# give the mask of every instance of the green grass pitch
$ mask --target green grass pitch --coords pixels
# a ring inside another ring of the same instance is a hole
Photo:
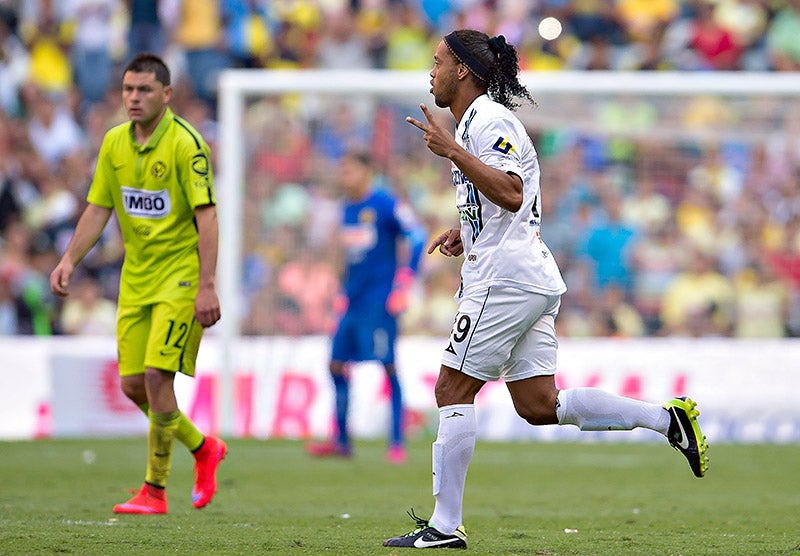
[[[378,441],[359,441],[352,460],[315,460],[305,455],[302,443],[294,441],[229,440],[229,456],[219,469],[219,494],[207,508],[197,511],[191,505],[192,460],[182,446],[177,446],[168,488],[170,511],[166,516],[115,516],[110,509],[140,486],[144,471],[145,438],[0,442],[0,554],[151,555],[275,554],[280,555],[402,555],[415,551],[381,547],[382,539],[409,531],[414,525],[405,512],[413,507],[418,515],[429,516],[433,506],[430,475],[430,439],[413,440],[407,465],[394,467],[384,463],[384,444]],[[800,445],[710,445],[710,471],[705,479],[694,479],[682,456],[664,444],[565,443],[499,443],[479,441],[468,476],[464,518],[471,555],[784,555],[800,553]]]

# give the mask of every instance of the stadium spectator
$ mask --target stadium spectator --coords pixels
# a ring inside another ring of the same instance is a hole
[[[3,233],[0,254],[0,273],[7,282],[15,309],[15,325],[18,334],[48,336],[53,333],[53,324],[56,317],[56,306],[53,298],[46,286],[46,269],[42,264],[49,264],[48,256],[51,249],[47,239],[33,232],[20,220],[12,220],[6,227]]]
[[[788,288],[788,306],[786,320],[787,334],[793,337],[800,337],[800,217],[796,216],[786,224],[785,228],[781,230],[780,237],[777,244],[766,251],[764,262],[769,268],[768,273],[777,276]]]
[[[128,52],[151,52],[161,56],[167,44],[167,33],[159,9],[159,5],[163,5],[164,1],[154,0],[127,0],[127,8],[129,12],[129,20],[127,44]]]
[[[800,215],[800,177],[800,166],[794,170],[793,174],[779,181],[776,186],[765,193],[763,202],[768,211],[769,219],[783,226],[786,225]]]
[[[329,167],[333,167],[342,157],[347,152],[359,149],[366,149],[369,145],[371,137],[371,126],[364,122],[355,111],[352,102],[341,101],[332,105],[320,122],[313,139],[314,143],[314,150],[327,160]]]
[[[424,19],[411,3],[393,2],[389,4],[390,18],[387,33],[386,56],[385,64],[387,69],[402,70],[423,69],[429,65],[429,30]]]
[[[789,307],[790,294],[788,286],[778,279],[773,269],[761,260],[756,260],[744,270],[738,274],[735,283],[735,322],[733,336],[737,338],[781,338],[786,336],[787,332],[786,324]]]
[[[459,288],[459,274],[453,264],[434,264],[426,264],[426,270],[421,280],[422,290],[417,295],[421,302],[411,303],[407,312],[402,315],[401,326],[406,334],[415,335],[423,335],[446,336],[452,328],[452,316],[457,308],[453,298]]]
[[[675,208],[675,223],[680,234],[695,245],[701,246],[709,250],[713,249],[717,219],[718,206],[715,202],[712,191],[692,187],[686,189],[684,197],[679,202]]]
[[[52,245],[61,244],[62,236],[69,236],[79,214],[79,202],[77,196],[70,190],[59,176],[51,174],[47,174],[42,176],[38,183],[39,196],[29,203],[23,212],[23,219],[30,229],[40,230]]]
[[[20,332],[41,336],[49,336],[55,333],[61,333],[59,326],[55,297],[48,287],[48,273],[57,260],[57,255],[53,249],[50,239],[40,233],[32,235],[29,247],[29,266],[22,275],[17,285],[19,289],[17,293],[21,302],[21,310]]]
[[[628,296],[623,288],[615,284],[610,284],[601,291],[593,304],[591,312],[588,316],[592,327],[591,332],[591,337],[621,337],[626,338],[643,336],[646,329],[642,317],[635,307],[627,301]]]
[[[677,274],[685,267],[687,257],[686,253],[687,249],[685,242],[678,232],[674,222],[670,220],[656,226],[643,228],[641,238],[632,249],[631,260],[635,275],[632,297],[634,306],[638,311],[643,321],[647,335],[652,336],[660,332],[662,328],[661,315],[662,300],[669,285]]]
[[[350,364],[363,361],[377,361],[382,364],[390,387],[391,418],[387,461],[394,464],[405,463],[406,457],[403,430],[403,399],[395,362],[395,345],[398,334],[398,318],[408,308],[408,295],[417,271],[426,235],[410,209],[387,190],[376,187],[375,172],[371,158],[362,151],[350,151],[340,161],[338,171],[340,185],[345,201],[342,224],[338,234],[341,244],[343,264],[343,314],[333,337],[329,369],[335,390],[335,437],[323,443],[313,442],[306,446],[312,456],[334,456],[349,457],[353,450],[347,420],[350,397]]]
[[[100,286],[96,278],[88,274],[77,279],[73,285],[71,294],[64,302],[60,318],[60,326],[63,333],[74,335],[97,335],[114,336],[116,329],[116,304],[103,296]]]
[[[343,6],[329,13],[325,20],[317,51],[318,53],[316,66],[322,69],[366,69],[372,67],[367,43],[363,35],[359,33],[355,16],[349,6]]]
[[[80,93],[84,110],[87,105],[101,102],[104,98],[111,82],[112,72],[112,49],[115,45],[115,27],[111,24],[121,7],[119,0],[70,0],[65,12],[65,18],[74,30],[70,52],[75,82]]]
[[[4,271],[0,268],[0,336],[13,336],[19,334],[17,309],[9,278]]]
[[[275,46],[273,55],[268,63],[267,67],[276,68],[309,69],[315,66],[323,16],[317,4],[309,2],[296,2],[287,7],[282,12],[277,24],[277,28],[275,32]]]
[[[225,0],[221,2],[227,49],[230,53],[233,65],[237,67],[250,68],[265,67],[273,48],[272,28],[274,24],[270,15],[269,3],[262,0]]]
[[[750,164],[745,173],[743,188],[761,198],[777,187],[780,182],[789,178],[790,171],[790,165],[780,148],[771,145],[769,146],[761,140],[753,146]]]
[[[739,196],[743,187],[743,173],[727,159],[724,146],[713,141],[700,146],[700,158],[695,166],[690,169],[687,176],[689,187],[709,192],[712,196],[715,202],[722,206],[726,205]]]
[[[613,3],[602,0],[583,0],[568,2],[568,7],[565,11],[566,22],[574,37],[581,42],[585,42],[598,35],[608,37],[612,43],[621,44],[625,42],[624,31],[619,22]]]
[[[614,0],[615,16],[622,26],[628,38],[634,41],[642,40],[655,33],[663,26],[667,24],[680,14],[681,4],[680,0]]]
[[[744,51],[738,69],[753,71],[762,71],[769,68],[769,62],[766,50],[766,42],[764,38],[764,33],[768,24],[770,15],[767,9],[767,3],[762,0],[718,0],[714,8],[714,20],[723,28],[728,30],[732,33],[735,43],[741,46]]]
[[[16,124],[14,120],[7,119],[0,110],[0,236],[4,233],[10,222],[19,219],[24,207],[24,194],[22,184],[19,178],[19,164],[17,151],[12,130]],[[32,193],[33,187],[29,187]]]
[[[19,21],[19,31],[21,40],[29,51],[29,66],[27,80],[47,92],[64,95],[72,88],[73,69],[70,60],[69,50],[71,37],[64,16],[64,3],[58,3],[52,0],[32,0],[23,3]]]
[[[332,316],[332,308],[340,285],[335,270],[324,257],[324,251],[305,248],[299,253],[297,258],[288,261],[277,270],[277,284],[280,298],[286,312],[282,325],[282,331],[290,335],[305,335],[330,334],[334,327]]]
[[[369,58],[371,68],[381,68],[386,67],[386,30],[389,16],[379,3],[368,3],[370,4],[360,6],[355,16],[359,34],[363,37]]]
[[[262,179],[270,180],[273,184],[288,183],[304,183],[308,181],[311,168],[311,160],[307,153],[311,152],[308,131],[280,100],[270,100],[251,107],[248,111],[245,121],[252,126],[251,134],[257,129],[261,132],[254,139],[253,163]]]
[[[175,25],[173,42],[185,55],[186,73],[195,95],[212,106],[216,105],[217,89],[217,80],[220,72],[230,65],[230,57],[224,44],[223,16],[221,3],[216,0],[181,0],[179,13]]]
[[[180,440],[195,456],[195,482],[191,499],[196,508],[206,507],[216,492],[216,468],[227,452],[226,444],[216,437],[203,435],[178,407],[173,384],[177,371],[193,377],[195,361],[204,329],[213,325],[220,319],[220,308],[214,284],[218,235],[216,209],[208,147],[197,132],[168,107],[172,89],[169,70],[160,58],[146,52],[133,58],[123,71],[122,100],[131,121],[109,129],[101,147],[94,176],[85,207],[69,245],[50,275],[51,292],[66,297],[75,268],[99,238],[114,211],[123,235],[126,256],[122,274],[117,321],[118,360],[122,392],[149,417],[148,454],[145,481],[139,493],[127,502],[113,506],[116,514],[167,514],[166,482],[171,466],[174,439]]]
[[[718,23],[714,17],[715,7],[711,0],[700,0],[697,4],[697,14],[690,30],[688,45],[696,53],[698,64],[697,70],[736,70],[740,68],[740,59],[744,50],[744,45],[737,43],[735,34]]]
[[[635,230],[625,224],[621,217],[621,199],[615,191],[606,191],[601,196],[604,213],[602,218],[585,230],[585,242],[578,249],[578,254],[586,257],[592,270],[593,281],[593,290],[598,293],[610,286],[620,287],[624,295],[628,295],[633,287],[633,269],[631,265],[631,253],[637,240]]]
[[[467,471],[474,452],[477,429],[474,399],[486,382],[504,379],[517,413],[531,425],[572,424],[583,430],[629,430],[642,427],[665,434],[670,444],[685,455],[696,477],[704,476],[707,464],[705,439],[700,432],[692,400],[677,397],[662,406],[617,396],[594,388],[557,389],[555,382],[557,341],[554,323],[566,288],[556,261],[540,236],[541,208],[538,158],[530,138],[513,111],[524,101],[534,103],[529,91],[519,82],[517,50],[501,36],[491,37],[474,30],[459,30],[446,35],[436,47],[430,87],[436,106],[449,109],[458,123],[454,135],[436,122],[425,105],[421,105],[425,123],[410,117],[406,119],[424,133],[422,137],[431,152],[452,162],[456,201],[462,227],[441,233],[429,246],[428,254],[437,249],[446,256],[464,256],[457,312],[434,391],[440,419],[432,456],[434,509],[430,520],[413,516],[417,527],[409,533],[383,541],[384,546],[407,547],[467,548],[466,535],[461,518]]]
[[[717,337],[730,335],[733,329],[735,291],[732,281],[717,270],[715,256],[701,248],[695,248],[689,256],[688,267],[674,276],[664,293],[661,310],[662,330],[663,335],[698,337]]]
[[[31,115],[28,126],[29,138],[33,147],[37,153],[51,169],[54,169],[64,156],[82,147],[84,143],[84,136],[83,131],[69,110],[64,95],[49,93],[35,86],[29,86],[24,89],[23,94],[26,108],[30,111]]]
[[[766,43],[771,65],[776,71],[800,71],[800,43],[797,39],[800,33],[800,0],[787,0],[784,6],[777,10],[766,31]]]
[[[606,71],[619,69],[619,62],[614,47],[606,36],[600,34],[596,34],[589,37],[586,41],[582,41],[576,53],[569,61],[569,67],[574,70],[595,71]]]
[[[0,111],[12,116],[20,117],[22,109],[19,97],[19,91],[27,76],[29,60],[29,54],[14,31],[16,24],[16,14],[3,10],[0,14]]]
[[[638,231],[660,228],[670,220],[672,215],[672,208],[667,197],[658,191],[655,177],[644,172],[635,181],[631,193],[622,197],[621,202],[621,218],[624,223]]]

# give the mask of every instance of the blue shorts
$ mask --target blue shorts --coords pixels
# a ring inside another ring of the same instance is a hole
[[[395,343],[397,338],[398,328],[397,320],[387,312],[384,304],[370,308],[348,309],[338,325],[338,329],[333,338],[331,360],[341,362],[374,360],[386,364],[395,364]]]

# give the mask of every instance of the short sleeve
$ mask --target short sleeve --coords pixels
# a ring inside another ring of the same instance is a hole
[[[103,141],[98,156],[94,176],[87,195],[87,201],[92,204],[108,208],[113,208],[113,199],[110,186],[116,179],[116,175],[113,166],[111,155],[111,148],[112,142],[107,133]]]

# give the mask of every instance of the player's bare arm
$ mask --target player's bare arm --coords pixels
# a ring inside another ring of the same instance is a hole
[[[195,208],[195,215],[198,231],[199,275],[198,293],[195,302],[195,315],[199,323],[204,327],[213,326],[221,317],[220,305],[215,284],[216,265],[217,261],[219,232],[216,207],[212,205],[206,205]]]
[[[112,209],[95,205],[89,203],[80,218],[73,235],[64,254],[56,267],[50,275],[50,286],[53,293],[60,296],[68,295],[68,286],[75,267],[83,258],[99,238],[111,215]]]
[[[430,245],[427,251],[428,254],[432,254],[438,246],[440,253],[441,253],[449,257],[462,255],[463,251],[463,246],[460,234],[460,230],[456,228],[452,228],[439,235]]]
[[[409,116],[405,120],[424,132],[423,138],[426,142],[429,149],[436,155],[447,158],[452,161],[473,184],[491,201],[501,207],[512,212],[518,211],[522,203],[522,181],[519,176],[501,171],[486,165],[479,159],[461,147],[450,133],[437,123],[424,103],[420,107],[428,123],[423,123]]]

